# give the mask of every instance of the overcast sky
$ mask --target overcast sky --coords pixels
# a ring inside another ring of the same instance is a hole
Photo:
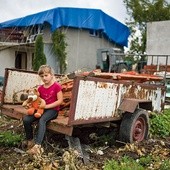
[[[50,9],[58,7],[71,7],[90,8],[100,9],[103,11],[114,18],[123,23],[125,23],[126,13],[126,9],[124,3],[123,5],[123,0],[0,0],[0,22],[6,21],[12,19],[26,16],[27,15],[32,14]]]

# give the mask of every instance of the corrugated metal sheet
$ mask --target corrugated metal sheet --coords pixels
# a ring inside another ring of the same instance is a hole
[[[4,103],[17,103],[21,102],[20,100],[20,96],[23,92],[31,87],[35,87],[36,85],[40,85],[42,83],[38,75],[37,74],[24,72],[14,71],[8,70],[8,80],[5,89]]]
[[[80,119],[87,119],[96,117],[107,117],[114,116],[116,107],[117,99],[117,89],[118,85],[117,84],[102,82],[86,81],[81,80],[80,83],[79,87],[77,100],[76,107],[75,116],[75,120]]]
[[[76,121],[81,120],[79,121],[84,120],[104,118],[108,118],[115,117],[118,112],[118,108],[120,104],[124,98],[128,98],[141,99],[148,100],[152,101],[152,106],[154,111],[156,111],[160,112],[162,109],[162,104],[164,103],[165,97],[165,88],[164,90],[160,87],[162,86],[151,85],[147,85],[139,84],[139,83],[134,85],[120,84],[119,84],[118,80],[117,83],[105,82],[100,82],[85,80],[80,80],[79,85],[76,105],[75,112],[74,120]]]
[[[150,86],[142,87],[144,86],[139,85],[135,85],[125,86],[122,84],[120,88],[121,93],[122,91],[122,96],[126,98],[132,98],[139,99],[143,99],[152,101],[152,106],[154,111],[158,111],[159,112],[161,111],[162,103],[166,102],[165,101],[165,91],[163,92],[161,87],[160,86],[154,87],[154,85],[150,84]],[[151,88],[152,87],[154,88]]]

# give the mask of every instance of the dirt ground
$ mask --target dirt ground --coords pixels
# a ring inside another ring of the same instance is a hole
[[[129,144],[125,145],[116,140],[116,130],[111,132],[105,129],[99,130],[93,132],[91,128],[85,130],[76,132],[78,137],[79,135],[83,150],[79,149],[84,153],[79,153],[74,150],[69,149],[69,145],[64,135],[56,134],[52,132],[47,132],[43,145],[44,151],[42,155],[36,156],[31,156],[27,154],[23,143],[21,143],[15,147],[8,147],[0,146],[0,170],[34,170],[38,169],[43,170],[67,169],[78,170],[80,169],[85,170],[103,170],[104,162],[107,160],[115,159],[116,160],[120,159],[122,156],[126,155],[136,159],[149,154],[155,154],[161,156],[164,160],[170,156],[170,138],[162,139],[149,139],[145,141],[139,143],[133,144]],[[0,116],[0,132],[10,130],[18,134],[24,134],[22,122],[17,120],[13,120],[3,116]],[[112,136],[112,138],[106,139],[107,133],[109,137]],[[105,142],[108,140],[112,140],[112,142]]]

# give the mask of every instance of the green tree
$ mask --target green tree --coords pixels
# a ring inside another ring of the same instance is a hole
[[[66,50],[67,44],[65,40],[66,36],[65,35],[62,31],[58,29],[59,30],[55,30],[52,35],[53,49],[54,53],[56,56],[58,60],[60,67],[60,72],[61,74],[65,73],[65,72],[67,68],[66,58],[67,56]]]
[[[130,44],[130,48],[129,53],[144,54],[146,51],[146,39],[147,41],[146,32],[146,28],[147,22],[157,21],[170,20],[170,4],[165,0],[124,0],[125,5],[127,10],[127,13],[129,17],[126,22],[127,26],[131,29],[131,35],[132,39]],[[140,36],[135,36],[136,30],[140,30],[141,35]],[[140,42],[139,40],[140,38]]]
[[[33,60],[33,69],[34,71],[38,71],[39,67],[42,65],[46,64],[46,57],[44,53],[44,46],[43,39],[42,35],[38,35],[36,39],[35,46],[35,52]]]

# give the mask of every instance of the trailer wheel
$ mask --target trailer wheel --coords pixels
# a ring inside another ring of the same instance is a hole
[[[119,135],[119,140],[123,142],[130,143],[132,143],[136,141],[139,142],[147,138],[149,131],[149,120],[147,112],[143,110],[139,109],[138,109],[133,113],[126,113],[124,116],[120,126]]]

